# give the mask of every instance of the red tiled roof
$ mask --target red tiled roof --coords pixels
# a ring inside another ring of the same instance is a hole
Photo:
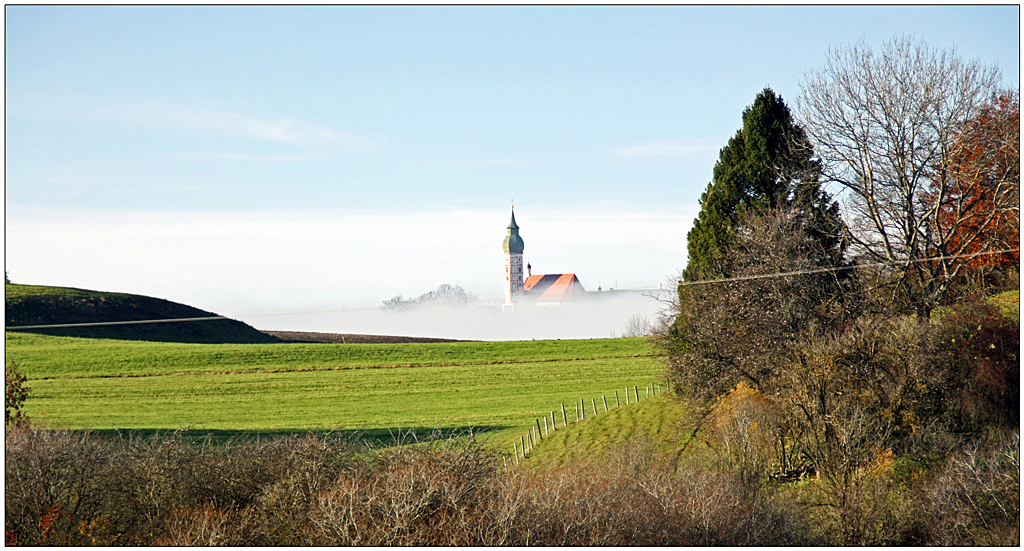
[[[531,275],[524,283],[524,290],[526,295],[536,297],[538,302],[560,302],[564,300],[571,300],[575,294],[582,298],[585,289],[573,273],[566,274],[545,274]]]

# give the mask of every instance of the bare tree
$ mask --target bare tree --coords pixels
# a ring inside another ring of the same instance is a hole
[[[467,307],[478,298],[458,285],[441,284],[437,289],[423,294],[416,298],[405,298],[400,294],[382,302],[381,308],[385,310],[403,310],[414,306],[437,305],[452,307]]]
[[[681,283],[675,322],[656,339],[668,363],[667,377],[670,381],[699,399],[710,400],[728,391],[741,381],[762,392],[772,392],[779,378],[780,358],[790,346],[808,333],[837,331],[857,312],[855,276],[843,259],[841,249],[826,249],[814,235],[818,230],[812,212],[790,205],[766,211],[747,213],[732,230],[730,237],[731,246],[722,264],[734,278],[729,280]]]
[[[435,290],[421,295],[418,300],[419,304],[436,303],[443,304],[449,306],[467,306],[477,299],[475,295],[465,290],[459,285],[442,284]]]
[[[383,302],[381,308],[385,310],[401,310],[416,305],[416,299],[408,299],[399,294]]]
[[[959,131],[997,91],[1000,75],[997,68],[962,60],[955,51],[934,49],[913,38],[893,38],[877,54],[865,42],[832,50],[823,66],[805,76],[798,108],[805,127],[822,162],[823,177],[842,186],[854,251],[877,261],[895,265],[893,293],[903,293],[918,315],[928,315],[948,286],[953,265],[941,258],[949,254],[948,232],[938,231],[937,221],[947,182],[948,163]]]
[[[651,323],[647,317],[641,314],[635,314],[628,319],[621,337],[645,337],[650,335],[655,331]]]

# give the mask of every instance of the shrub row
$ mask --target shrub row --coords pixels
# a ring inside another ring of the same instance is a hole
[[[750,486],[730,472],[688,464],[675,469],[659,461],[650,442],[634,438],[610,452],[608,461],[600,467],[580,464],[544,472],[508,467],[479,445],[452,440],[372,450],[330,435],[230,441],[226,443],[192,442],[179,435],[107,437],[81,432],[36,430],[16,426],[6,436],[6,544],[11,545],[496,545],[504,546],[548,545],[812,545],[862,543],[1007,545],[1019,541],[1019,440],[1016,436],[960,449],[931,477],[902,483],[891,455],[877,460],[873,477],[863,477],[845,515],[812,504],[828,498],[823,484],[778,486],[772,491],[750,492]]]
[[[6,542],[12,545],[736,545],[808,543],[789,514],[772,510],[746,495],[728,476],[694,469],[674,474],[653,466],[651,449],[616,451],[610,468],[575,467],[547,473],[504,467],[498,458],[478,445],[447,441],[372,451],[331,436],[290,437],[264,441],[192,442],[174,434],[143,438],[114,438],[79,432],[34,430],[22,427],[6,433]]]

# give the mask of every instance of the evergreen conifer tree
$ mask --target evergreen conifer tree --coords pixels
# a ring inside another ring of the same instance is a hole
[[[713,398],[743,380],[759,389],[776,377],[777,354],[787,345],[797,341],[805,331],[838,327],[855,308],[855,282],[851,271],[819,272],[820,268],[848,267],[844,257],[848,235],[837,205],[819,183],[820,165],[802,128],[796,124],[782,98],[766,87],[743,113],[743,126],[721,151],[712,179],[700,200],[701,210],[688,236],[689,262],[683,274],[684,282],[801,271],[801,276],[679,286],[676,319],[658,340],[669,362],[669,379],[701,398]]]
[[[811,216],[818,238],[829,241],[826,248],[842,255],[842,234],[844,227],[838,215],[838,207],[819,186],[820,165],[813,157],[813,149],[803,130],[794,120],[782,98],[766,87],[743,112],[743,126],[721,151],[713,172],[713,179],[700,198],[701,211],[687,236],[689,260],[683,275],[685,281],[729,277],[722,262],[729,246],[730,234],[742,214],[755,209],[773,209],[777,207],[793,207],[796,212]]]

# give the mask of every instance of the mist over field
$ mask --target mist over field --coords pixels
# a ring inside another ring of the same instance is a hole
[[[631,318],[638,317],[654,325],[663,306],[659,299],[666,300],[670,298],[668,291],[654,289],[650,291],[616,291],[589,294],[585,299],[553,306],[540,306],[528,303],[518,303],[512,311],[502,312],[501,303],[476,304],[471,306],[420,305],[398,310],[375,308],[293,315],[257,317],[242,320],[262,330],[330,332],[337,333],[393,335],[473,340],[581,339],[619,337],[627,333]]]
[[[373,333],[413,330],[412,337],[444,331],[446,338],[479,338],[562,338],[566,334],[607,337],[612,330],[619,332],[630,315],[654,311],[643,296],[617,310],[572,316],[569,312],[518,316],[515,322],[497,319],[503,295],[503,241],[511,212],[507,206],[484,209],[427,209],[423,211],[346,211],[233,213],[211,216],[196,212],[130,214],[110,212],[100,216],[81,211],[47,210],[10,212],[6,222],[7,269],[12,282],[138,294],[170,300],[236,319],[264,330]],[[576,273],[586,290],[656,287],[681,269],[686,259],[685,237],[697,209],[666,206],[656,208],[598,205],[586,207],[520,207],[516,213],[534,273]],[[489,306],[472,313],[411,313],[401,316],[381,317],[380,302],[398,294],[412,298],[446,283],[460,285]],[[521,326],[532,322],[553,331],[524,330]]]

